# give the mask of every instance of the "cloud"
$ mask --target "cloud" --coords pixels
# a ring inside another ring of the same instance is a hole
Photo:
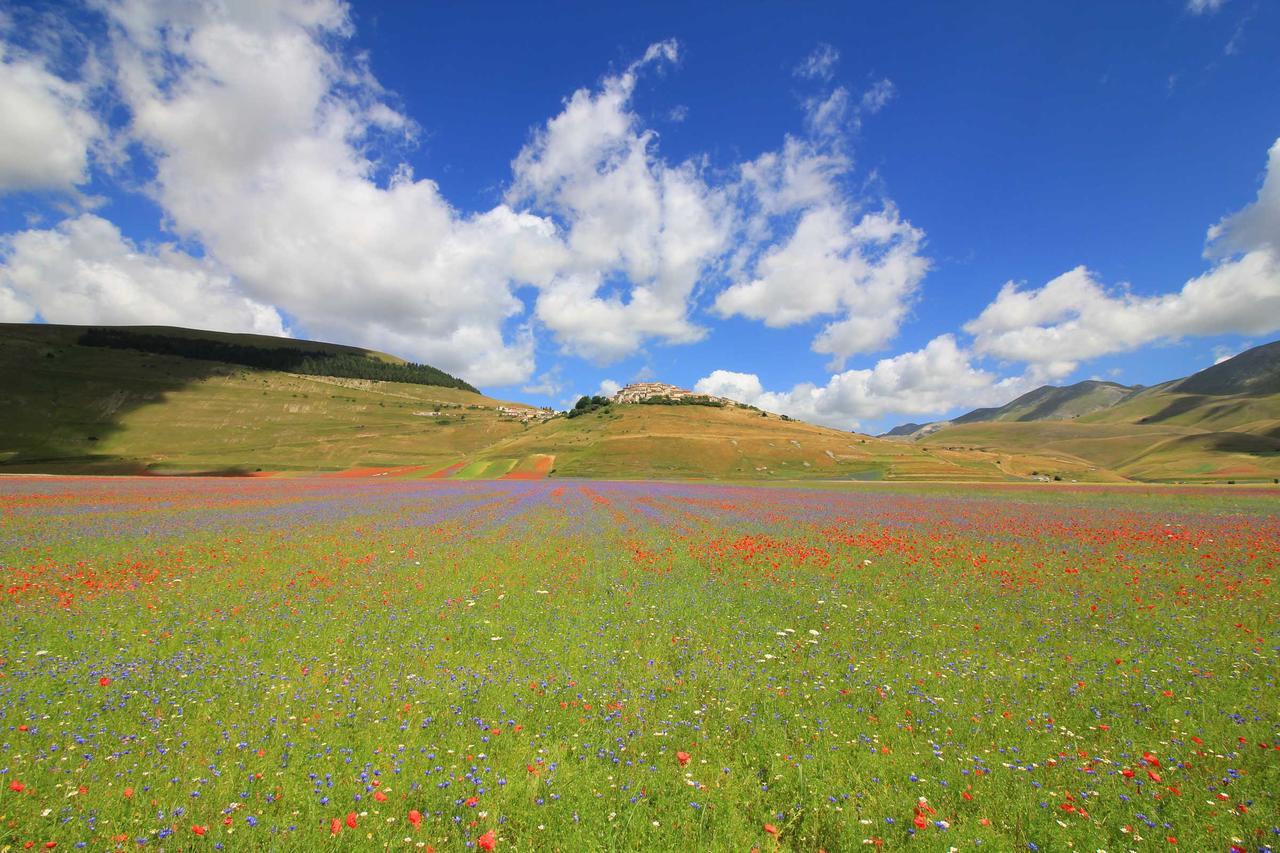
[[[896,94],[896,89],[891,80],[885,78],[874,83],[863,95],[860,102],[861,110],[869,114],[873,114],[878,112],[891,101]]]
[[[1189,12],[1195,15],[1210,14],[1215,13],[1225,5],[1226,0],[1187,0],[1186,7]]]
[[[839,51],[831,45],[826,43],[819,43],[815,48],[793,71],[795,76],[805,79],[830,80],[840,57]]]
[[[541,285],[534,313],[567,350],[602,364],[618,360],[651,339],[685,344],[702,338],[706,331],[689,318],[694,287],[724,250],[731,230],[725,191],[708,185],[697,162],[670,165],[655,155],[656,133],[643,127],[629,105],[641,72],[650,65],[676,62],[679,47],[671,40],[651,46],[643,58],[616,75],[607,77],[597,89],[580,89],[567,99],[561,112],[539,129],[513,162],[513,182],[506,199],[513,206],[525,205],[562,225],[568,257],[557,275]]]
[[[88,181],[90,151],[103,134],[102,126],[89,110],[87,89],[84,85],[66,80],[50,72],[42,60],[21,55],[10,46],[0,41],[0,154],[0,194],[23,190],[48,189],[70,191]]]
[[[1108,289],[1085,267],[1077,267],[1035,289],[1007,282],[993,302],[963,328],[974,340],[963,346],[952,333],[936,337],[922,349],[883,359],[868,369],[845,370],[832,375],[825,384],[802,383],[783,391],[768,391],[755,374],[716,370],[699,380],[694,390],[727,397],[818,423],[847,429],[890,414],[936,416],[954,409],[1001,404],[1043,383],[1070,375],[1083,360],[1180,337],[1228,334],[1263,335],[1280,328],[1280,140],[1270,150],[1267,173],[1255,201],[1208,230],[1205,255],[1216,263],[1175,292],[1148,296],[1134,295],[1124,287]],[[722,293],[717,306],[726,313],[741,313],[780,327],[848,308],[838,282],[854,281],[870,267],[858,246],[821,264],[822,251],[799,251],[808,267],[776,263],[794,274],[785,287],[781,278],[769,284],[737,284]],[[843,247],[837,215],[827,213],[825,222],[812,217],[844,164],[837,157],[818,167],[806,162],[806,149],[798,148],[784,169],[785,157],[773,157],[758,166],[761,205],[769,208],[806,208],[790,241],[765,252],[755,268],[768,276],[776,258],[794,243]],[[892,212],[864,216],[857,227],[858,239],[882,246],[899,246],[900,276],[883,287],[886,301],[875,309],[895,323],[894,295],[911,291],[900,283],[920,274],[917,235]],[[874,341],[875,327],[862,330],[831,324],[814,344],[821,352],[825,335]],[[985,356],[1020,365],[1021,373],[1001,376],[976,364]]]
[[[964,328],[975,337],[974,351],[1005,360],[1040,365],[1051,376],[1065,376],[1081,361],[1116,352],[1129,351],[1152,342],[1183,337],[1228,334],[1265,334],[1280,329],[1280,266],[1274,254],[1256,250],[1235,261],[1223,263],[1203,275],[1188,281],[1180,292],[1154,296],[1136,296],[1123,289],[1108,292],[1084,267],[1077,267],[1037,289],[1021,290],[1012,282],[1005,284],[994,302]]]
[[[501,204],[471,214],[454,208],[431,179],[417,178],[397,154],[419,131],[350,46],[353,28],[346,5],[336,0],[267,0],[250,4],[175,4],[154,0],[123,0],[96,6],[107,22],[107,44],[92,46],[106,96],[98,99],[126,120],[103,148],[133,159],[122,172],[145,177],[144,191],[163,211],[162,226],[196,251],[220,294],[269,308],[304,334],[390,350],[440,367],[483,386],[528,383],[535,373],[535,337],[549,331],[564,351],[606,365],[649,345],[695,343],[709,332],[694,316],[702,300],[729,282],[716,311],[788,323],[827,319],[813,346],[840,364],[850,354],[880,347],[895,335],[928,263],[917,254],[924,237],[887,202],[869,210],[846,188],[853,165],[845,144],[861,113],[878,110],[893,92],[886,80],[856,102],[840,87],[805,103],[805,136],[783,138],[780,148],[718,172],[704,156],[673,163],[660,156],[657,132],[638,117],[631,102],[641,79],[680,61],[675,40],[652,43],[639,60],[566,98],[559,112],[534,131],[512,162],[512,181]],[[39,126],[25,145],[47,156],[47,168],[30,152],[11,165],[10,185],[72,187],[87,180],[102,123],[93,117],[85,88],[52,75],[36,60],[6,57],[3,73],[19,81],[0,94],[28,99]],[[815,80],[828,75],[839,54],[826,45],[805,65]],[[11,288],[1,297],[7,314],[31,313],[28,297]],[[132,255],[178,266],[176,249],[131,248]],[[810,274],[818,279],[804,300],[787,292]],[[66,251],[88,245],[72,239]]]
[[[874,351],[887,345],[896,335],[930,263],[920,253],[924,234],[902,219],[893,206],[852,219],[848,207],[833,203],[818,203],[803,211],[789,239],[765,250],[753,266],[753,277],[733,283],[716,298],[715,309],[724,316],[742,315],[782,328],[833,314],[841,318],[826,324],[811,345],[815,352],[831,354],[837,369],[853,354]]]
[[[133,116],[129,133],[144,147],[156,170],[150,190],[176,232],[197,241],[233,275],[249,298],[282,307],[310,334],[375,346],[434,364],[482,385],[526,381],[534,367],[531,333],[505,330],[524,309],[512,287],[548,282],[566,254],[550,221],[503,206],[467,217],[453,210],[431,180],[416,180],[405,166],[384,177],[376,153],[381,142],[413,133],[413,123],[394,109],[366,67],[339,52],[351,29],[344,5],[324,0],[285,0],[232,6],[178,5],[140,0],[108,7],[120,95]]]
[[[609,397],[615,394],[620,390],[621,386],[618,382],[606,378],[600,382],[598,394]]]
[[[824,386],[803,382],[784,392],[765,391],[757,375],[717,370],[695,383],[694,391],[721,396],[816,423],[847,429],[856,428],[862,421],[878,419],[889,414],[934,414],[956,408],[998,404],[1025,391],[1038,380],[1030,375],[1002,379],[972,365],[970,354],[959,346],[953,334],[945,334],[931,340],[923,349],[880,360],[871,368],[844,371],[831,376]]]
[[[855,165],[848,151],[849,133],[856,131],[862,114],[879,110],[893,94],[890,80],[876,82],[855,108],[843,87],[805,102],[807,137],[787,136],[780,150],[767,152],[741,165],[736,196],[739,209],[738,248],[725,267],[731,282],[715,297],[714,310],[722,317],[744,316],[777,328],[828,319],[813,339],[812,350],[833,356],[828,367],[839,371],[852,355],[880,350],[895,338],[932,263],[922,254],[925,233],[903,218],[891,200],[882,201],[878,210],[868,210],[846,186]]]
[[[976,353],[1037,366],[1048,375],[1061,376],[1071,372],[1080,361],[1112,353],[1128,351],[1153,342],[1183,337],[1228,334],[1264,335],[1280,328],[1280,147],[1280,140],[1271,149],[1266,178],[1255,202],[1209,229],[1206,256],[1219,260],[1209,271],[1186,282],[1178,292],[1148,296],[1136,296],[1124,288],[1105,289],[1090,271],[1080,266],[1035,289],[1023,289],[1011,281],[1004,285],[995,300],[963,328],[973,336]]]
[[[534,382],[520,388],[525,393],[536,394],[550,397],[560,394],[564,389],[560,367],[556,366],[552,369],[539,374]]]
[[[239,294],[230,277],[206,260],[195,259],[169,243],[144,250],[123,237],[113,224],[93,214],[83,214],[51,230],[26,230],[0,240],[0,320],[29,323],[38,316],[49,322],[76,324],[130,324],[198,326],[205,329],[280,335],[287,334],[281,316],[274,308]]]
[[[1225,218],[1208,230],[1205,257],[1210,258],[1223,258],[1235,254],[1261,250],[1280,256],[1280,138],[1269,149],[1266,173],[1256,201],[1236,213]]]
[[[1239,354],[1244,350],[1240,348],[1223,346],[1221,345],[1213,347],[1214,366],[1232,358]],[[1244,347],[1246,349],[1253,345],[1251,342],[1245,342]]]

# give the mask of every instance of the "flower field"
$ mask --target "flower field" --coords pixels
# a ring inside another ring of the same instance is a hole
[[[806,850],[1269,850],[1280,842],[1280,495],[1260,490],[943,487],[804,489],[601,482],[5,478],[0,487],[0,850],[65,849]]]

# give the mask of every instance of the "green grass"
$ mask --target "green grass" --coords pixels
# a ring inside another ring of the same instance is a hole
[[[499,401],[459,389],[289,374],[131,351],[78,346],[79,327],[0,324],[0,406],[0,472],[105,473],[300,473],[358,468],[415,468],[407,477],[465,462],[462,478],[498,478],[537,454],[555,456],[555,477],[743,480],[1016,481],[1044,475],[1079,482],[1200,479],[1265,481],[1280,476],[1280,396],[1205,398],[1153,389],[1110,409],[1067,421],[979,423],[949,427],[920,442],[887,441],[734,407],[617,405],[583,416],[527,425],[498,413]],[[259,344],[366,353],[337,345],[181,330],[152,330]],[[1244,445],[1235,433],[1252,435]]]
[[[852,850],[880,841],[885,849],[1088,850],[1146,846],[1219,851],[1238,837],[1254,848],[1277,832],[1280,746],[1276,499],[1274,490],[867,485],[813,489],[571,483],[5,479],[0,559],[9,586],[0,604],[0,846],[125,847],[260,849],[466,849],[491,830],[500,850]],[[330,836],[330,822],[351,812],[358,826]]]
[[[468,464],[454,475],[455,479],[469,480],[476,479],[495,479],[509,472],[515,467],[517,460],[513,459],[481,460]]]
[[[0,372],[7,377],[0,394],[7,415],[0,423],[0,471],[222,472],[343,470],[349,468],[418,465],[440,469],[524,428],[496,412],[499,401],[461,390],[429,386],[288,374],[130,351],[77,346],[69,327],[9,326],[0,337]]]

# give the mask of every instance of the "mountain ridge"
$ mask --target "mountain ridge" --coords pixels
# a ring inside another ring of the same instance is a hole
[[[1260,396],[1280,393],[1280,340],[1252,348],[1185,377],[1175,378],[1153,386],[1129,386],[1105,380],[1085,380],[1065,386],[1043,385],[1000,406],[975,409],[946,421],[901,424],[877,437],[908,438],[930,434],[948,426],[1007,420],[1027,421],[1060,420],[1079,418],[1112,408],[1140,396],[1175,393],[1215,397],[1243,395]]]

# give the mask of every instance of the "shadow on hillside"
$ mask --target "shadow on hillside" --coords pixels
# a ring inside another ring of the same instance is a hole
[[[1206,404],[1210,398],[1202,395],[1190,395],[1175,399],[1158,412],[1140,419],[1139,423],[1158,423],[1195,410]]]
[[[1262,434],[1228,431],[1180,436],[1165,443],[1160,447],[1167,452],[1171,447],[1235,453],[1260,454],[1268,454],[1280,451],[1280,435],[1274,429],[1271,434]]]
[[[65,327],[18,326],[0,324],[0,411],[0,473],[146,473],[149,460],[115,456],[105,450],[131,411],[164,401],[165,395],[210,377],[235,373],[237,368],[221,363],[77,345],[77,335]],[[238,470],[228,469],[202,473],[234,474]]]

